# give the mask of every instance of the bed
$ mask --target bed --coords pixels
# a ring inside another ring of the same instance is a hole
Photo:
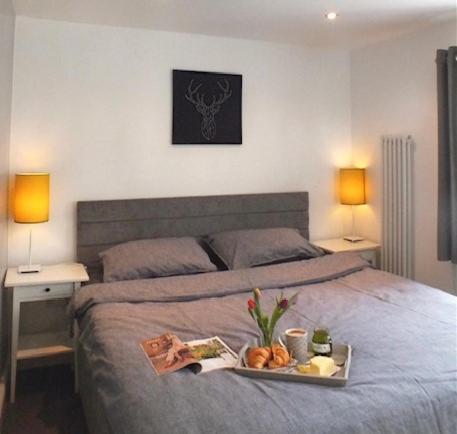
[[[78,203],[78,260],[88,266],[92,280],[72,300],[71,307],[79,326],[77,365],[81,396],[91,434],[194,433],[419,433],[455,433],[457,428],[456,353],[456,298],[441,291],[374,269],[357,255],[344,253],[254,268],[100,284],[99,252],[110,246],[134,239],[165,237],[200,236],[213,232],[250,228],[288,227],[297,229],[308,239],[308,193],[289,193],[84,202]],[[272,305],[280,289],[287,297],[299,290],[298,303],[280,320],[279,329],[300,325],[308,329],[321,325],[329,326],[334,341],[353,345],[353,356],[349,382],[344,388],[245,378],[227,369],[199,375],[186,370],[160,377],[156,376],[139,346],[141,341],[170,329],[184,340],[218,335],[237,352],[246,341],[257,336],[256,328],[245,308],[250,290],[255,287],[263,288],[263,302]]]

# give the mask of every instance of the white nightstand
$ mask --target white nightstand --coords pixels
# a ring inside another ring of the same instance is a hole
[[[17,360],[44,357],[73,352],[73,343],[67,331],[56,333],[47,333],[19,336],[20,309],[22,303],[67,298],[71,297],[74,291],[80,288],[81,283],[90,280],[83,264],[72,263],[47,266],[43,266],[39,273],[18,274],[17,267],[8,268],[4,286],[13,288],[13,295],[11,335],[11,361],[10,402],[13,403],[15,399],[15,392],[17,365]]]
[[[321,248],[330,253],[343,252],[350,251],[359,252],[362,257],[368,261],[375,267],[377,267],[377,260],[378,252],[380,248],[380,244],[374,242],[369,240],[364,240],[356,242],[352,242],[345,240],[342,238],[335,238],[337,239],[320,240],[311,242],[315,245]]]

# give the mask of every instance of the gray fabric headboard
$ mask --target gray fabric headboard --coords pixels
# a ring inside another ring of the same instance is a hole
[[[298,228],[304,237],[309,238],[308,192],[294,192],[290,193],[280,193],[164,198],[93,201],[77,202],[77,260],[86,265],[93,274],[100,266],[98,253],[111,246],[124,242],[139,239],[165,237],[200,236],[221,231],[254,228],[281,227]]]

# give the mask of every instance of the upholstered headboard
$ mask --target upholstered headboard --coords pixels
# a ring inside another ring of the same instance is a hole
[[[100,267],[98,253],[111,246],[124,242],[139,239],[163,237],[198,236],[221,231],[254,228],[281,227],[291,227],[299,229],[303,236],[309,238],[308,192],[303,192],[211,196],[93,201],[77,202],[77,259],[93,271]]]

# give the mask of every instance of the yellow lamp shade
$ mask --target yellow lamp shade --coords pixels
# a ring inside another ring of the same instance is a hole
[[[20,173],[15,176],[14,211],[14,221],[18,223],[39,223],[48,221],[49,217],[49,179],[50,177],[48,173]]]
[[[366,203],[365,190],[365,169],[355,168],[345,168],[340,170],[340,203],[347,205],[361,205]]]

